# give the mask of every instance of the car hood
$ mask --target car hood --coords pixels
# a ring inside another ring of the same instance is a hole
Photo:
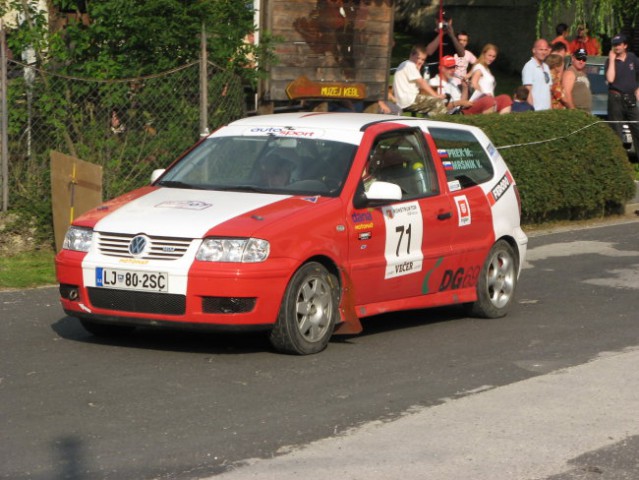
[[[307,197],[254,193],[176,189],[172,188],[159,188],[134,199],[105,215],[97,221],[94,227],[96,231],[129,234],[144,234],[154,236],[165,236],[187,238],[201,238],[215,231],[215,234],[247,235],[273,221],[293,214],[304,208],[308,208],[319,202],[319,197]]]

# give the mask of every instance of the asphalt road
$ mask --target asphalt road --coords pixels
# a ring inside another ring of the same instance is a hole
[[[469,319],[456,307],[387,315],[364,320],[364,334],[332,341],[325,353],[304,358],[274,354],[264,336],[142,331],[125,341],[107,342],[93,338],[59,308],[56,288],[0,292],[0,479],[197,479],[221,474],[221,478],[401,478],[569,480],[574,479],[637,479],[639,381],[636,366],[639,355],[639,222],[532,236],[529,263],[521,276],[516,305],[507,318],[494,320]]]

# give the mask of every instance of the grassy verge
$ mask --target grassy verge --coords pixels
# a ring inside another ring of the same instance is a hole
[[[54,252],[49,250],[36,250],[38,251],[25,252],[12,256],[0,257],[0,289],[13,289],[35,287],[50,284],[55,284]]]

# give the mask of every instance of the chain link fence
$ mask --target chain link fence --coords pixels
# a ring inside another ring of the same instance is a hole
[[[238,75],[207,63],[207,82],[201,82],[199,61],[157,75],[119,80],[99,80],[62,76],[9,59],[6,82],[1,91],[7,95],[7,112],[0,112],[8,117],[7,140],[8,159],[2,159],[8,166],[7,182],[8,210],[0,216],[0,251],[9,249],[9,243],[24,243],[15,248],[22,250],[53,242],[50,178],[50,152],[54,150],[103,166],[103,199],[108,199],[148,183],[152,170],[166,166],[199,138],[202,114],[208,119],[208,128],[212,130],[246,114],[245,86]],[[200,105],[201,85],[206,85],[209,102],[204,113]]]

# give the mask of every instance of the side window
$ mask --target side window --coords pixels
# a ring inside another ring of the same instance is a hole
[[[402,189],[402,200],[434,195],[440,193],[432,158],[425,147],[422,131],[418,129],[411,129],[382,135],[377,139],[371,151],[368,164],[363,174],[365,192],[374,181],[382,181],[396,184]]]
[[[448,182],[459,181],[461,188],[467,188],[490,180],[494,174],[492,162],[475,136],[470,131],[442,128],[429,128],[430,133],[438,149],[446,174]]]

